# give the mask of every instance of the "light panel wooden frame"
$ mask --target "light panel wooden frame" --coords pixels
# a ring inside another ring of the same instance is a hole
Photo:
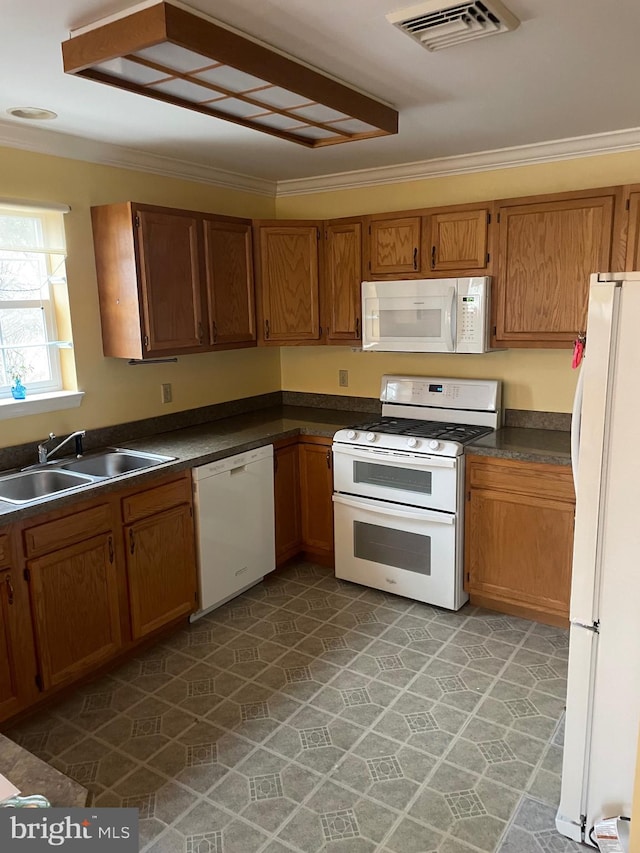
[[[228,121],[312,148],[398,133],[398,112],[391,107],[297,61],[199,15],[164,1],[77,35],[62,43],[64,71]],[[237,91],[195,75],[225,67],[256,77],[259,84]],[[139,54],[162,45],[171,45],[198,55],[194,67],[186,69]],[[137,82],[101,66],[119,59],[126,60],[151,73],[151,82]],[[163,90],[159,87],[176,82],[201,88],[200,98],[191,100]],[[295,104],[284,107],[262,100],[275,88],[297,95]],[[331,118],[308,116],[314,108],[329,108]],[[233,107],[239,104],[246,115],[233,114],[224,109]],[[278,127],[263,123],[269,119],[290,126]]]

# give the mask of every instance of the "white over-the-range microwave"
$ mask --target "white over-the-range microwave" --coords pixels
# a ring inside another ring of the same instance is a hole
[[[490,297],[490,277],[470,277],[465,278],[377,281],[362,281],[362,350],[375,351],[437,353],[481,353],[489,351]]]

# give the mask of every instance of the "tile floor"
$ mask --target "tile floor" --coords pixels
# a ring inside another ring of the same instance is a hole
[[[300,562],[272,578],[6,734],[90,789],[96,806],[137,806],[140,816],[140,849],[152,853],[270,853],[332,851],[336,853],[472,853],[545,853],[584,850],[556,833],[553,820],[560,787],[563,699],[566,687],[568,636],[565,631],[467,606],[455,614],[337,580],[326,569]]]

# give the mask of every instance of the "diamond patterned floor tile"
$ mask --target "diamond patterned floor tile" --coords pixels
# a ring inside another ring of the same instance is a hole
[[[328,569],[297,561],[220,608],[183,627],[125,663],[7,731],[17,742],[89,787],[96,807],[138,807],[140,816],[140,848],[143,853],[469,853],[572,853],[581,848],[556,833],[554,820],[561,776],[568,632],[467,605],[456,613],[336,579]]]

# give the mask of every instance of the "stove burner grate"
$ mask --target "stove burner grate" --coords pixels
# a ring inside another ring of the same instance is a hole
[[[463,444],[488,434],[493,431],[490,427],[433,421],[424,421],[411,419],[393,418],[388,417],[362,424],[358,424],[354,428],[362,431],[430,438],[453,441]]]

